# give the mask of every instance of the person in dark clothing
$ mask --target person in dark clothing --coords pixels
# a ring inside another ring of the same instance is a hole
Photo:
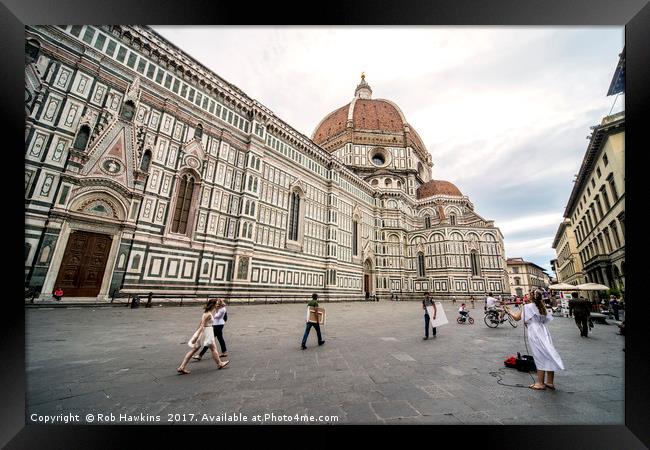
[[[422,340],[427,340],[429,337],[429,328],[430,320],[435,320],[437,312],[435,303],[428,292],[425,292],[425,297],[422,302],[422,306],[424,311],[425,327],[425,335]],[[430,318],[427,307],[433,306],[433,318]],[[436,335],[436,327],[432,327],[432,336],[435,337]]]
[[[591,313],[590,312],[591,303],[586,299],[579,299],[577,293],[573,293],[572,298],[569,302],[569,315],[573,314],[576,324],[580,330],[581,336],[588,337],[589,323]]]
[[[619,303],[616,297],[612,295],[610,298],[610,308],[614,316],[615,320],[619,321]]]
[[[312,327],[316,330],[318,341],[319,346],[323,345],[326,342],[322,338],[320,326],[319,322],[309,322],[309,314],[310,308],[314,307],[318,307],[318,296],[315,292],[312,296],[312,300],[308,303],[307,318],[305,333],[304,333],[301,345],[301,349],[303,350],[307,348],[306,345],[307,340]]]

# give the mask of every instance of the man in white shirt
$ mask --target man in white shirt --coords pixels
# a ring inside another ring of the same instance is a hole
[[[502,322],[504,319],[504,317],[505,311],[500,307],[500,303],[496,298],[492,297],[492,293],[490,292],[487,297],[485,303],[486,311],[497,311],[499,314],[499,318]]]

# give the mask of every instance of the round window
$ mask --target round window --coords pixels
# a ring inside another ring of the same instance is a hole
[[[383,166],[385,163],[385,159],[382,153],[376,152],[372,157],[372,161],[374,165],[379,166]]]

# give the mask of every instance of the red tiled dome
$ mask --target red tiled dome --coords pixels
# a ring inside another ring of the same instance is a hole
[[[394,105],[387,101],[379,99],[375,100],[371,99],[356,99],[356,101],[350,103],[336,110],[328,115],[319,125],[315,131],[312,138],[317,144],[321,144],[330,138],[346,130],[350,106],[354,103],[354,108],[352,116],[352,126],[355,131],[374,131],[398,133],[404,131],[404,124],[401,114]]]
[[[398,132],[403,131],[404,124],[403,124],[400,113],[392,104],[383,100],[359,99],[355,102],[353,116],[353,125],[355,129],[360,130],[384,131],[391,132]]]
[[[318,125],[312,135],[312,140],[317,144],[330,151],[340,148],[342,144],[351,142],[369,145],[385,145],[389,143],[400,146],[410,146],[417,149],[421,152],[426,152],[426,148],[422,142],[417,132],[406,122],[405,117],[399,107],[389,100],[371,98],[372,90],[363,77],[355,92],[355,97],[351,102],[327,115]]]
[[[313,134],[312,140],[318,144],[320,144],[333,136],[346,129],[347,118],[350,104],[348,104],[331,113],[324,119]]]
[[[436,195],[463,196],[460,190],[452,183],[447,181],[441,180],[431,180],[421,185],[417,190],[417,199],[427,198]]]

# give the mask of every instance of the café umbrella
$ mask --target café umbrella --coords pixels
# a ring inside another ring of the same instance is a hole
[[[580,284],[574,287],[575,290],[584,291],[598,291],[607,290],[610,288],[607,286],[602,284],[594,283],[583,283],[585,284]]]
[[[549,286],[549,289],[557,291],[571,291],[576,290],[576,286],[566,283],[560,283],[558,284],[554,284]]]

